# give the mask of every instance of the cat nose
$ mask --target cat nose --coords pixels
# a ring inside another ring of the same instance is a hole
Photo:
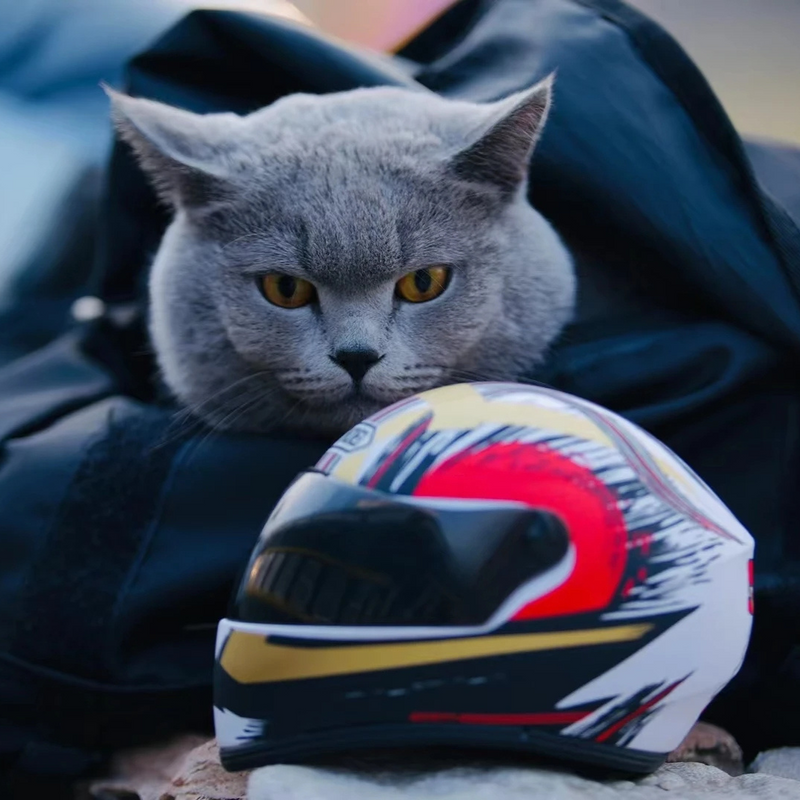
[[[369,369],[381,360],[383,356],[379,355],[376,351],[369,349],[356,349],[352,350],[339,350],[330,358],[348,372],[356,383],[360,382]]]

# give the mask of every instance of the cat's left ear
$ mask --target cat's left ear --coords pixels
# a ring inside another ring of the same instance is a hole
[[[455,156],[450,165],[454,173],[460,178],[470,182],[491,186],[500,190],[503,195],[513,195],[526,178],[532,153],[544,127],[550,107],[555,74],[553,73],[530,89],[515,94],[488,107],[488,116],[479,129],[473,142]]]
[[[242,119],[233,113],[200,115],[147,99],[131,97],[103,86],[111,101],[112,117],[119,136],[132,147],[142,168],[162,200],[174,207],[199,207],[220,196],[225,190],[231,170],[229,154]]]

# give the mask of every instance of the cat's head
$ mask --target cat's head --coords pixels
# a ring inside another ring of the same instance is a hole
[[[398,399],[442,384],[480,379],[516,380],[537,363],[571,314],[575,289],[571,261],[557,234],[525,199],[529,159],[549,112],[551,79],[531,89],[490,105],[448,100],[427,92],[393,88],[373,88],[320,96],[292,95],[245,117],[229,114],[198,115],[150,101],[110,92],[118,133],[132,146],[157,191],[175,212],[150,271],[151,335],[165,382],[180,400],[208,422],[219,427],[254,430],[286,426],[335,434]]]

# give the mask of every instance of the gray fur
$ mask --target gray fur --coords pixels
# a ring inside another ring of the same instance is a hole
[[[475,104],[399,88],[373,88],[320,96],[292,95],[246,117],[229,114],[197,115],[109,91],[119,134],[132,146],[162,199],[174,208],[174,216],[152,266],[150,331],[164,379],[177,398],[208,423],[221,428],[262,431],[278,426],[335,434],[395,400],[439,385],[477,379],[517,380],[538,363],[571,315],[576,287],[570,257],[553,229],[526,201],[527,163],[547,116],[552,82],[550,78],[529,90],[493,104]],[[268,304],[257,287],[257,275],[279,271],[310,280],[317,288],[319,303],[290,311]],[[393,287],[404,274],[439,263],[452,266],[452,279],[444,294],[428,303],[410,304],[397,299]],[[349,374],[329,357],[339,349],[371,349],[384,356],[356,388]]]

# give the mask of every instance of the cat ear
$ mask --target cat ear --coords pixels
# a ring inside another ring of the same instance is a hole
[[[234,114],[219,114],[199,115],[150,100],[131,97],[103,86],[111,101],[112,118],[119,137],[131,146],[141,166],[162,200],[175,207],[195,207],[203,205],[224,192],[230,170],[227,154],[241,118]]]
[[[548,114],[555,75],[551,74],[532,88],[515,94],[497,103],[491,104],[489,117],[480,130],[476,139],[452,160],[451,167],[459,178],[472,182],[496,187],[505,195],[513,194],[526,178],[532,151],[540,136]]]

